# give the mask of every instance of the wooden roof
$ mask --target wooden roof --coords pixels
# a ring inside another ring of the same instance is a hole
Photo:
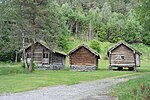
[[[52,49],[50,48],[45,44],[41,42],[37,42],[39,41],[35,42],[35,44],[39,43],[40,44],[46,48],[54,53],[57,53],[65,56],[67,55],[63,53]],[[32,44],[31,44],[25,48],[25,50],[31,47]]]
[[[142,53],[141,53],[135,49],[125,42],[120,42],[116,44],[111,48],[109,49],[107,53],[109,57],[109,53],[110,53],[115,49],[119,47],[120,45],[124,45],[125,46],[134,52],[140,55],[142,55]]]
[[[81,45],[80,45],[76,48],[71,51],[70,51],[68,55],[70,55],[78,50],[82,47],[84,47],[85,48],[93,54],[96,55],[100,60],[100,56],[99,53],[87,46],[88,45],[83,44]]]

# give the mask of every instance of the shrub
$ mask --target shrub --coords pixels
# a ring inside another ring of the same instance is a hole
[[[67,37],[63,36],[61,37],[60,37],[58,41],[58,45],[59,49],[64,50],[68,49]]]
[[[25,69],[25,63],[23,61],[21,64],[21,67]]]
[[[100,45],[98,41],[96,40],[92,40],[90,44],[90,47],[95,50],[99,53],[101,52]]]
[[[37,67],[38,66],[34,63],[36,62],[33,62],[32,65],[33,70],[35,70]],[[21,67],[25,69],[25,63],[23,61],[21,64]]]
[[[35,62],[33,62],[32,64],[33,72],[37,67],[37,66]]]

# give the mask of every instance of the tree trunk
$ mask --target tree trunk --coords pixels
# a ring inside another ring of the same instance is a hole
[[[25,50],[25,41],[24,36],[25,38],[24,33],[22,33],[22,39],[23,51],[23,59],[25,66],[25,67],[28,71],[29,65],[28,67],[27,60]]]
[[[69,29],[72,33],[73,31],[73,21],[71,19],[69,22]]]
[[[31,57],[29,69],[29,72],[32,72],[33,66],[33,62],[34,56],[33,58],[34,54],[34,42],[33,40],[31,47]]]
[[[23,50],[23,59],[25,66],[26,69],[28,70],[29,67],[28,64],[25,51],[25,47]]]
[[[31,52],[31,57],[29,69],[29,72],[32,72],[33,68],[33,62],[34,56],[33,58],[34,54],[34,46],[36,39],[36,33],[35,29],[36,21],[35,23],[36,15],[36,7],[34,5],[32,8],[33,13],[32,20],[31,25],[32,23],[32,32],[33,34],[32,39]],[[35,3],[37,1],[34,0],[33,2]]]
[[[92,36],[92,24],[91,19],[89,25],[89,30],[88,39],[90,40]]]
[[[19,62],[17,61],[18,57],[18,53],[19,52],[15,51],[15,63]]]
[[[76,33],[76,37],[78,37],[78,20],[76,23],[76,32],[75,30]]]

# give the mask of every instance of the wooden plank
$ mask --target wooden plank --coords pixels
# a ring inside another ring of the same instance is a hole
[[[109,69],[112,70],[111,61],[111,53],[109,53],[109,60],[110,66],[109,64]]]
[[[136,53],[134,51],[134,64],[135,62],[134,70],[136,73]]]
[[[130,66],[128,67],[132,66],[132,67],[136,65],[134,64],[111,64],[111,66]]]
[[[48,65],[49,63],[49,51],[48,53]]]

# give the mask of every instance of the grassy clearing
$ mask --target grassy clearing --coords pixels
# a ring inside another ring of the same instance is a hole
[[[12,74],[16,74],[27,73],[27,71],[23,68],[21,67],[21,63],[8,63],[0,62],[0,75],[5,75]]]
[[[1,74],[0,77],[0,93],[18,92],[30,90],[35,89],[42,87],[49,86],[64,85],[68,85],[75,84],[79,83],[83,81],[88,81],[101,79],[109,77],[112,77],[124,75],[132,75],[144,73],[150,71],[148,66],[148,62],[146,63],[143,62],[144,67],[143,65],[142,67],[138,69],[140,71],[136,73],[131,71],[109,71],[108,68],[108,60],[100,60],[99,65],[99,69],[98,71],[88,72],[75,72],[69,71],[69,66],[68,68],[67,66],[65,70],[36,70],[32,73],[26,73],[22,72],[22,73],[11,71],[10,72],[10,73]],[[19,64],[7,64],[6,65],[3,63],[4,64],[0,64],[0,71],[2,72],[3,66],[4,66],[8,65],[7,70],[11,70],[13,68],[20,68]],[[10,65],[12,66],[11,68]],[[67,65],[68,66],[68,62]]]
[[[100,60],[99,65],[99,69],[98,71],[90,72],[75,72],[69,71],[68,62],[65,70],[36,70],[32,73],[27,73],[17,64],[18,65],[12,64],[5,64],[13,67],[1,67],[6,65],[4,64],[0,65],[0,93],[7,93],[11,92],[11,93],[15,92],[19,92],[24,91],[36,89],[42,87],[49,86],[64,85],[68,85],[80,83],[82,81],[88,81],[101,79],[111,77],[126,75],[136,75],[147,72],[150,72],[149,63],[148,61],[144,62],[142,62],[142,66],[137,70],[140,71],[136,73],[131,71],[109,71],[108,68],[108,60]]]
[[[109,71],[108,68],[108,61],[104,60],[101,60],[100,63],[99,69],[98,71],[88,72],[75,72],[69,71],[69,67],[65,67],[67,68],[64,70],[36,70],[32,73],[23,73],[25,72],[19,73],[20,71],[17,73],[18,72],[9,71],[12,73],[5,73],[0,75],[0,93],[4,93],[25,91],[39,88],[40,87],[50,86],[61,85],[68,85],[80,83],[82,81],[87,81],[96,80],[104,78],[117,76],[129,74],[135,74],[134,72],[124,71]],[[13,68],[17,68],[15,69],[21,68],[17,65],[13,64],[12,67],[7,67],[7,70],[11,70]],[[0,64],[0,71],[3,72],[5,68],[5,64],[1,64],[3,65]],[[6,65],[10,65],[8,64],[6,64]],[[18,67],[13,67],[16,66]],[[68,66],[68,63],[67,64]]]
[[[0,75],[6,75],[11,74],[15,74],[28,73],[24,68],[16,67],[0,67]]]
[[[0,93],[9,92],[17,92],[29,90],[36,89],[40,87],[48,86],[61,85],[68,85],[80,83],[82,81],[87,81],[100,79],[108,77],[118,76],[127,74],[131,74],[133,72],[116,72],[104,70],[103,71],[99,70],[95,72],[73,72],[66,70],[59,71],[53,70],[55,71],[47,70],[43,70],[45,71],[39,70],[36,71],[30,74],[20,74],[2,75],[0,77]]]
[[[127,82],[118,84],[113,90],[112,95],[114,96],[118,96],[119,98],[119,100],[149,100],[150,96],[150,67],[149,69],[150,65],[149,60],[142,60],[141,62],[141,66],[142,67],[138,68],[138,73],[137,71],[136,75],[142,74],[144,74],[143,76],[133,80],[131,80]],[[135,75],[136,74],[133,74],[128,76],[127,77],[133,76],[131,75]]]
[[[118,96],[119,98],[119,100],[149,100],[150,96],[150,73],[148,74],[144,74],[143,76],[136,79],[131,80],[127,82],[118,84],[113,90],[114,90],[112,93],[113,96]]]

